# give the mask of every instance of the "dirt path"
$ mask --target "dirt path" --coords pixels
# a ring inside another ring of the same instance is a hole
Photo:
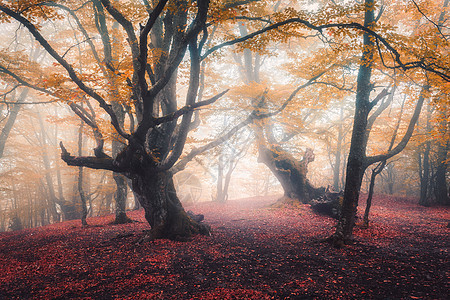
[[[140,223],[124,225],[108,225],[113,216],[89,219],[90,227],[82,229],[77,220],[18,232],[0,234],[0,299],[65,299],[69,298],[100,299],[446,299],[449,288],[448,233],[449,210],[442,208],[423,208],[394,198],[378,197],[374,198],[373,222],[368,230],[357,229],[355,233],[356,243],[344,249],[335,249],[318,241],[333,232],[334,219],[313,214],[307,205],[294,209],[274,209],[266,207],[276,199],[268,197],[231,201],[225,204],[201,203],[185,208],[205,215],[205,220],[213,226],[212,237],[199,236],[186,243],[163,240],[142,244],[136,244],[144,229],[149,229],[143,218],[143,212],[132,212],[129,216]]]

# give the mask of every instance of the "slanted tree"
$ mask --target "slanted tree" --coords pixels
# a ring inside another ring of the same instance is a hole
[[[17,99],[17,101],[14,101],[14,100],[10,103],[8,103],[8,112],[7,116],[6,121],[3,126],[0,133],[0,159],[3,155],[7,139],[13,127],[18,114],[22,106],[23,105],[19,102],[23,102],[28,92],[28,89],[24,89],[20,94]],[[13,98],[15,98],[14,94],[16,93],[13,93]]]

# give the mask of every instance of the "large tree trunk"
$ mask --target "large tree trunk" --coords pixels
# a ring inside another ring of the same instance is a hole
[[[314,155],[311,149],[308,148],[305,152],[303,159],[299,161],[292,156],[292,155],[281,148],[273,145],[270,149],[261,145],[259,148],[259,161],[264,163],[278,179],[282,186],[284,191],[284,198],[280,201],[285,201],[298,200],[304,203],[307,203],[311,200],[323,194],[324,190],[314,188],[309,182],[306,177],[308,164],[314,160]]]
[[[146,172],[143,174],[131,174],[133,190],[145,212],[145,217],[152,228],[148,237],[152,240],[162,238],[184,241],[189,239],[193,234],[209,234],[210,230],[209,226],[195,221],[187,214],[177,196],[170,171],[165,171],[157,173]]]

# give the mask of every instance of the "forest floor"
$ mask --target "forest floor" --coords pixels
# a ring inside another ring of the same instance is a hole
[[[81,227],[80,220],[64,222],[38,228],[0,234],[0,299],[253,299],[448,299],[449,283],[449,230],[450,209],[440,207],[424,208],[410,202],[406,199],[379,195],[375,197],[372,213],[372,222],[369,229],[355,228],[355,243],[340,250],[319,241],[333,233],[334,219],[314,214],[308,205],[292,208],[273,208],[267,207],[277,199],[272,197],[241,199],[224,203],[200,203],[187,206],[187,210],[203,214],[213,230],[212,236],[196,236],[189,242],[162,240],[137,244],[148,226],[141,211],[130,212],[129,216],[137,222],[124,225],[109,225],[114,216],[88,218],[89,227]]]

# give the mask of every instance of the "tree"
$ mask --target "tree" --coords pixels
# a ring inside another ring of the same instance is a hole
[[[200,52],[207,37],[206,24],[209,1],[198,1],[196,6],[190,6],[186,1],[172,1],[165,10],[168,1],[161,1],[153,8],[146,2],[148,14],[146,24],[141,30],[139,37],[135,35],[132,23],[110,1],[101,1],[103,7],[115,21],[119,23],[126,33],[131,52],[132,76],[125,81],[125,89],[127,84],[131,85],[131,99],[133,100],[138,122],[135,129],[126,130],[112,107],[106,102],[105,98],[92,87],[87,85],[80,74],[48,42],[35,26],[20,13],[2,5],[1,10],[23,24],[44,48],[67,72],[71,82],[75,83],[80,90],[97,101],[110,118],[114,128],[127,144],[121,152],[114,158],[103,152],[103,138],[97,130],[97,146],[94,152],[95,156],[71,156],[61,143],[62,157],[65,162],[70,165],[109,170],[124,174],[132,180],[132,186],[146,212],[145,216],[152,228],[151,238],[163,238],[184,239],[195,233],[208,233],[207,227],[192,220],[184,211],[174,189],[172,175],[169,170],[181,155],[189,130],[194,109],[216,101],[225,92],[196,104],[199,81]],[[190,61],[189,87],[186,97],[186,106],[177,110],[176,87],[176,71],[189,47]],[[118,61],[115,65],[107,62],[105,67],[112,69],[111,76],[121,79]],[[148,54],[159,49],[168,50],[152,62],[148,61]],[[148,36],[151,30],[151,45],[148,49]],[[95,124],[87,120],[91,127],[95,128]],[[148,86],[146,75],[153,86]],[[56,13],[52,8],[43,6],[50,11]],[[177,125],[177,118],[181,118],[181,122]]]
[[[380,174],[387,165],[387,160],[382,160],[373,168],[371,174],[368,194],[366,202],[366,206],[363,218],[363,226],[368,228],[369,224],[369,215],[372,203],[372,199],[373,197],[375,184],[376,176]],[[388,151],[390,151],[394,145],[397,134],[401,121],[401,117],[403,113],[404,104],[406,103],[404,98],[400,111],[400,115],[397,122],[396,126],[395,126],[389,146]],[[394,96],[395,90],[395,84],[388,99],[385,105],[380,106],[378,111],[381,111],[385,109],[389,103],[391,103]],[[377,116],[376,112],[369,121],[368,128],[366,133],[367,135],[374,123],[376,118],[372,118]]]
[[[366,151],[368,139],[367,131],[368,127],[369,113],[379,101],[388,92],[385,88],[374,100],[370,101],[370,94],[373,87],[371,83],[371,76],[374,63],[374,57],[376,49],[375,41],[366,33],[364,33],[363,42],[364,46],[359,69],[357,83],[357,90],[355,104],[355,112],[350,150],[348,160],[342,213],[334,234],[330,239],[335,245],[340,247],[350,240],[355,222],[355,218],[363,175],[368,166],[388,159],[399,153],[404,149],[412,134],[429,87],[428,83],[422,86],[422,90],[418,99],[415,110],[410,120],[408,128],[400,142],[386,153],[372,156],[367,156]],[[365,0],[365,16],[364,25],[372,29],[376,21],[374,6],[376,1],[370,0]]]
[[[446,175],[448,171],[448,155],[450,147],[450,140],[448,139],[440,142],[438,146],[437,160],[436,175],[435,173],[436,179],[436,184],[435,193],[438,204],[449,206],[450,204],[450,198],[449,191],[447,183]],[[448,136],[448,125],[443,124],[445,129],[443,136]]]
[[[3,155],[7,139],[12,129],[18,114],[22,105],[23,104],[19,104],[25,99],[28,92],[28,89],[24,89],[20,94],[18,97],[17,102],[13,101],[9,104],[11,106],[8,113],[7,120],[1,130],[0,135],[0,159]]]

